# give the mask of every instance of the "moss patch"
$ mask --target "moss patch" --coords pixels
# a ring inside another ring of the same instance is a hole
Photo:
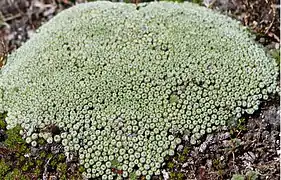
[[[60,179],[82,179],[81,173],[85,170],[79,167],[77,162],[66,163],[66,157],[60,149],[58,153],[54,153],[50,150],[61,146],[58,144],[48,144],[41,138],[39,145],[35,148],[26,143],[24,139],[20,136],[21,127],[17,126],[6,131],[5,114],[0,114],[0,128],[3,129],[7,137],[3,143],[3,147],[0,147],[0,177],[5,180],[18,179],[16,180],[42,179],[45,168],[47,168],[47,171],[54,176],[58,177]],[[70,171],[70,166],[73,166],[74,171]]]

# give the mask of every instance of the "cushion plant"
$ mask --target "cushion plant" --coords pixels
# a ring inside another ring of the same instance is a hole
[[[181,141],[181,135],[189,133],[191,143],[195,143],[204,134],[213,132],[219,127],[239,118],[245,113],[251,114],[258,109],[262,100],[268,99],[268,95],[276,92],[277,86],[278,68],[274,60],[268,56],[260,46],[254,43],[249,32],[236,21],[205,8],[187,2],[181,3],[156,2],[145,4],[140,4],[138,8],[133,4],[102,2],[95,2],[78,5],[62,12],[41,27],[31,39],[10,56],[7,65],[1,70],[0,79],[1,96],[0,101],[0,111],[9,113],[6,119],[9,129],[20,123],[23,129],[21,133],[27,142],[37,147],[37,139],[42,136],[48,143],[59,142],[63,145],[66,154],[73,151],[78,154],[81,163],[86,169],[85,176],[89,178],[101,177],[107,179],[127,177],[131,174],[144,175],[148,179],[154,174],[159,174],[165,156],[174,154],[174,150]],[[44,130],[51,125],[59,127],[60,133],[55,134]],[[114,167],[123,171],[119,176],[110,169]]]

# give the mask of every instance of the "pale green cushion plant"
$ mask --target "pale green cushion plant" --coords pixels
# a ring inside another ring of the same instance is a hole
[[[43,137],[48,143],[61,142],[67,155],[71,152],[77,152],[81,163],[86,168],[85,177],[101,177],[105,179],[113,179],[117,174],[111,171],[112,166],[124,171],[118,178],[131,176],[129,174],[144,175],[149,179],[152,174],[159,174],[166,155],[174,155],[176,146],[181,142],[181,135],[189,132],[191,136],[190,140],[192,144],[203,135],[210,133],[247,113],[252,114],[258,109],[262,100],[266,100],[270,94],[274,94],[277,89],[278,68],[274,60],[266,55],[263,49],[255,43],[248,31],[236,21],[205,8],[189,3],[181,3],[155,2],[147,4],[140,4],[138,8],[133,4],[102,2],[95,2],[75,6],[60,13],[41,27],[33,37],[8,58],[8,63],[1,71],[0,79],[1,95],[0,109],[9,113],[6,120],[10,129],[19,123],[23,129],[22,136],[35,147],[38,137]],[[61,128],[61,134],[55,135],[44,131],[51,123]]]

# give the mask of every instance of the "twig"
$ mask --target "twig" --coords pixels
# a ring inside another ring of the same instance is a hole
[[[5,22],[13,20],[22,16],[22,14],[18,13],[18,14],[5,18],[4,16],[4,20],[3,18],[4,22]]]
[[[216,1],[217,0],[213,0],[208,6],[208,8],[212,8]]]
[[[203,2],[206,7],[208,8],[212,8],[216,1],[217,0],[211,0],[211,3],[210,1],[206,2],[206,1]],[[209,2],[210,2],[210,3],[209,4]]]
[[[47,167],[50,161],[53,157],[52,157],[49,159],[48,160],[44,166],[43,180],[47,180]]]
[[[275,20],[275,15],[276,13],[274,9],[273,12],[273,19],[270,24],[267,28],[265,32],[265,34],[269,34],[268,33],[272,26]]]
[[[275,34],[271,32],[270,33],[269,31],[268,36],[274,38],[279,44],[280,40],[279,37]]]
[[[239,138],[237,137],[241,134],[242,130],[240,130],[237,135],[236,138]]]

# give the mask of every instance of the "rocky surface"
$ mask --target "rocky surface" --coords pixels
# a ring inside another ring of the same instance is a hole
[[[270,179],[274,180],[280,179],[280,128],[280,107],[277,101],[271,101],[273,102],[263,104],[261,112],[257,112],[254,116],[247,117],[243,120],[239,121],[237,126],[232,128],[228,131],[223,130],[216,134],[211,134],[202,139],[202,143],[196,146],[192,146],[186,141],[185,147],[188,147],[189,152],[184,162],[180,162],[179,155],[172,160],[175,162],[174,169],[168,168],[170,172],[183,172],[188,179],[208,180],[211,179],[231,179],[234,174],[239,174],[249,178],[251,173],[256,175],[258,179]],[[182,154],[181,149],[178,154]]]

